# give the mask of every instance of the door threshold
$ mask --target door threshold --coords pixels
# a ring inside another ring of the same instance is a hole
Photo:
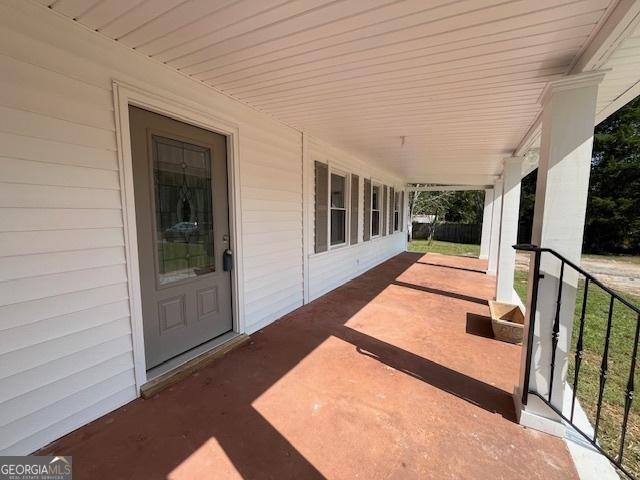
[[[228,332],[169,360],[147,371],[148,381],[140,387],[140,393],[143,399],[151,398],[162,390],[174,384],[218,358],[246,343],[251,338],[247,335],[234,332]]]

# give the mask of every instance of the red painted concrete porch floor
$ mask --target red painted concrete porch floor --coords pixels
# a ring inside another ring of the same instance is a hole
[[[73,455],[74,479],[186,479],[241,478],[270,479],[363,478],[557,479],[578,478],[563,441],[516,425],[511,392],[518,375],[520,347],[492,340],[487,301],[494,295],[494,279],[481,272],[485,264],[477,259],[405,253],[392,259],[334,291],[293,312],[253,336],[251,343],[237,350],[149,400],[137,400],[55,442],[45,451]]]

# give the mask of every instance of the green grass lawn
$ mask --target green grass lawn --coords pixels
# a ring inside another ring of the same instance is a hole
[[[614,305],[609,351],[608,377],[605,386],[598,438],[602,447],[613,456],[617,455],[620,443],[620,431],[624,410],[624,394],[628,379],[637,318],[636,314],[617,301]],[[580,370],[577,397],[594,425],[596,415],[596,408],[599,390],[599,374],[604,346],[610,296],[595,285],[590,285],[585,319],[583,359]],[[623,461],[623,465],[635,474],[640,476],[640,402],[636,399],[633,403],[628,425]],[[580,280],[574,317],[573,339],[569,365],[568,381],[572,385],[575,370],[574,355],[577,340],[584,290],[584,280]],[[527,272],[516,271],[514,286],[522,300],[526,302]],[[640,305],[640,297],[626,294],[623,296],[633,304]],[[640,374],[636,368],[635,384],[640,386]]]
[[[472,244],[463,244],[439,241],[417,240],[412,240],[409,244],[408,251],[419,253],[427,253],[427,252],[444,254],[448,255],[479,256],[480,246]]]

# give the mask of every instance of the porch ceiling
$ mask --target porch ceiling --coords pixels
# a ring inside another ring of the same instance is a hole
[[[39,0],[50,8],[134,49],[326,141],[370,159],[412,181],[490,183],[501,170],[502,157],[512,154],[533,125],[540,110],[536,101],[546,82],[569,73],[617,4],[617,0],[276,0],[55,0]],[[619,96],[618,85],[606,93],[611,97]]]

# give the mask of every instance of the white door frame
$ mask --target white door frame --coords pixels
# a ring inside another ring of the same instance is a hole
[[[231,247],[234,253],[234,267],[231,274],[233,325],[233,331],[239,334],[245,332],[244,304],[243,299],[243,270],[241,240],[240,174],[239,169],[239,125],[214,116],[200,109],[191,101],[179,98],[171,94],[114,80],[113,84],[117,145],[126,261],[127,278],[133,346],[134,367],[137,395],[139,396],[141,386],[147,382],[143,329],[142,306],[134,194],[133,173],[129,120],[129,106],[135,106],[227,136],[227,159],[230,233],[231,237]]]

